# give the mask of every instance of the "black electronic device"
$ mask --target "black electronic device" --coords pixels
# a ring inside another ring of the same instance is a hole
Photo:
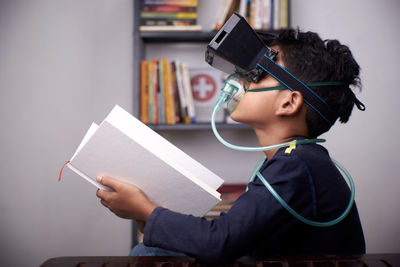
[[[249,81],[253,82],[257,82],[267,73],[258,65],[264,65],[263,62],[268,60],[263,56],[265,55],[272,59],[276,56],[277,52],[264,44],[264,43],[243,17],[236,13],[233,14],[218,32],[208,45],[205,55],[206,62],[212,66],[228,74],[236,72]]]
[[[274,61],[278,52],[268,47],[242,16],[235,12],[222,27],[208,45],[206,50],[205,57],[206,62],[213,67],[222,71],[228,74],[236,73],[245,79],[250,82],[258,82],[268,74],[292,91],[298,91],[302,93],[305,102],[321,116],[328,124],[333,125],[338,117],[337,113],[328,106],[328,104],[303,82],[298,79],[284,68]]]

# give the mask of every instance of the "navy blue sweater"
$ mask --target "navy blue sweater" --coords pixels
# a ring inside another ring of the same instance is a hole
[[[276,256],[315,254],[360,254],[365,253],[365,242],[356,204],[348,215],[342,222],[330,227],[315,227],[307,225],[299,221],[286,211],[269,192],[258,178],[253,182],[249,183],[248,191],[242,194],[227,213],[222,213],[220,217],[211,221],[201,218],[177,213],[161,207],[156,208],[150,216],[145,227],[144,238],[144,244],[148,246],[154,246],[185,253],[202,262],[220,262],[229,261],[245,255],[257,258]],[[328,221],[336,218],[343,213],[348,204],[350,196],[350,191],[345,180],[332,162],[326,149],[316,144],[299,145],[290,152],[283,148],[276,153],[273,158],[266,160],[260,170],[263,176],[292,208],[306,218],[317,221]]]

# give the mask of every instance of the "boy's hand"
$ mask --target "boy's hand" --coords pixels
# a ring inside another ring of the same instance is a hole
[[[99,189],[95,195],[101,199],[101,203],[111,211],[118,216],[122,218],[131,219],[145,223],[147,219],[152,212],[157,206],[149,200],[139,188],[127,182],[113,178],[105,176],[106,177],[97,177],[97,181],[103,185],[107,186],[114,190],[114,192],[107,191]]]

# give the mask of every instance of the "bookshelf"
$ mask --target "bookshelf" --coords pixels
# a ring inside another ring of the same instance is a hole
[[[142,32],[139,30],[140,22],[141,1],[134,1],[134,19],[133,48],[133,62],[134,66],[133,81],[133,115],[138,117],[140,112],[140,72],[135,70],[140,70],[140,64],[141,60],[145,59],[145,48],[147,44],[180,43],[200,43],[204,44],[204,48],[209,43],[218,31],[187,32]],[[211,126],[210,123],[197,123],[189,124],[180,123],[172,125],[160,124],[150,125],[148,126],[157,131],[167,131],[172,130],[176,131],[189,130],[211,130]],[[250,129],[248,126],[240,124],[224,123],[217,123],[217,128],[220,130],[228,129],[229,130]]]
[[[216,30],[211,31],[193,32],[188,31],[180,32],[149,32],[151,31],[142,32],[139,30],[140,24],[141,1],[134,0],[134,9],[133,56],[133,69],[135,70],[133,74],[133,115],[139,117],[140,109],[140,62],[146,58],[146,46],[156,44],[160,45],[165,44],[183,43],[190,44],[204,44],[204,51],[208,42],[210,42],[217,32]],[[180,130],[211,130],[211,126],[210,123],[197,123],[189,124],[180,123],[171,125],[163,124],[151,124],[148,126],[157,131]],[[218,129],[222,130],[226,129],[230,130],[249,129],[249,127],[241,124],[223,123],[217,123]],[[287,18],[287,25],[290,26],[290,0],[285,0],[288,9]],[[275,32],[277,30],[270,30],[271,32]],[[168,49],[169,48],[165,48],[167,53]]]

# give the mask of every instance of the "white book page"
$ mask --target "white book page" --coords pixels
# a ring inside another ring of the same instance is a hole
[[[165,206],[172,210],[197,216],[202,216],[210,209],[220,201],[220,196],[218,192],[198,185],[181,172],[140,144],[134,141],[127,135],[106,121],[104,121],[95,133],[82,148],[71,163],[68,166],[79,170],[78,174],[96,186],[95,179],[97,175],[109,176],[130,182],[141,188],[150,199],[158,205]]]
[[[159,135],[147,126],[127,112],[117,105],[116,105],[112,111],[105,120],[119,129],[128,136],[143,146],[147,148],[170,165],[176,168],[183,174],[190,178],[201,186],[206,187],[208,191],[213,191],[219,188],[224,181],[218,176],[192,158],[168,141]],[[201,176],[201,180],[197,178]],[[195,173],[197,177],[192,174]]]
[[[96,180],[92,179],[85,174],[80,171],[70,164],[67,165],[67,166],[76,173],[93,185],[98,188],[104,190],[109,191],[113,191],[110,188],[103,185],[97,182]]]
[[[77,149],[71,159],[72,160],[81,149],[93,135],[99,127],[96,123],[93,122],[85,135]]]

